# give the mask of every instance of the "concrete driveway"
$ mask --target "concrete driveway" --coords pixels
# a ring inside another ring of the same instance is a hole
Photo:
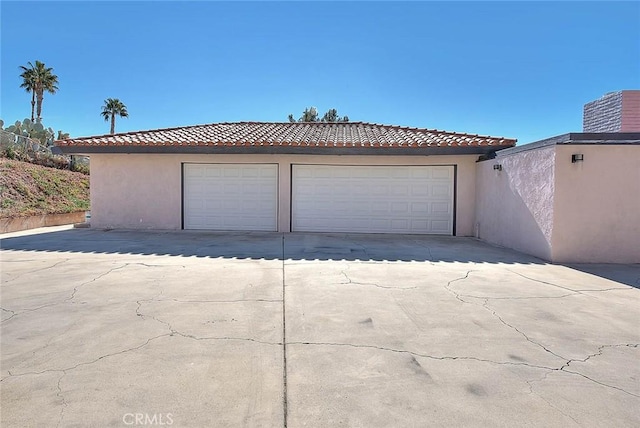
[[[640,426],[640,266],[560,266],[465,238],[370,235],[163,233],[54,228],[48,233],[3,235],[1,242],[1,423],[2,427],[170,425],[184,427],[230,426],[353,427],[422,426]]]

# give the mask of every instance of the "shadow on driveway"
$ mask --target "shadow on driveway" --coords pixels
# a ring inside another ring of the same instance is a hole
[[[640,289],[640,264],[617,265],[615,264],[565,264],[567,267],[586,273],[604,278]]]
[[[511,264],[545,264],[545,261],[510,250],[497,247],[470,238],[442,236],[366,234],[287,233],[231,232],[219,233],[207,231],[169,231],[165,232],[85,229],[72,229],[1,239],[0,247],[5,250],[110,254],[161,255],[192,257],[281,260],[411,261],[496,263]]]

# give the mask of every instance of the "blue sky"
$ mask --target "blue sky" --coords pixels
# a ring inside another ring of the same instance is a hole
[[[1,117],[8,123],[30,116],[30,96],[20,88],[19,66],[38,59],[46,63],[59,77],[59,93],[44,96],[43,124],[70,133],[72,137],[109,133],[109,125],[98,115],[106,97],[118,98],[128,106],[130,118],[117,120],[117,132],[227,121],[286,121],[289,113],[299,116],[306,106],[316,106],[321,113],[332,107],[356,121],[412,126],[517,138],[520,144],[581,129],[583,104],[614,90],[640,88],[640,2],[350,2],[17,2],[1,1]]]

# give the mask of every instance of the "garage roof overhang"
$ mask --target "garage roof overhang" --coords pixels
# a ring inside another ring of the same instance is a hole
[[[83,155],[100,154],[220,154],[292,154],[315,155],[352,155],[417,156],[446,155],[465,155],[474,154],[481,155],[494,152],[499,149],[495,147],[431,147],[419,149],[415,148],[369,147],[362,148],[352,147],[288,147],[278,146],[256,147],[245,147],[241,146],[233,147],[201,146],[155,146],[56,146],[58,153]]]
[[[426,129],[373,124],[360,122],[332,123],[285,123],[263,122],[237,122],[162,129],[69,139],[56,141],[55,145],[61,153],[69,154],[127,153],[206,154],[300,154],[323,155],[408,155],[419,156],[465,154],[486,154],[514,146],[517,140],[504,138]]]

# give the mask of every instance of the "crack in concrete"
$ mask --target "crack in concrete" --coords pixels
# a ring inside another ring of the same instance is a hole
[[[136,315],[143,318],[150,318],[157,322],[166,326],[169,331],[168,336],[174,336],[174,335],[195,340],[233,340],[246,341],[271,345],[283,346],[283,342],[274,342],[262,341],[257,339],[251,338],[224,336],[197,336],[185,333],[175,329],[172,324],[154,316],[141,312],[141,307],[144,302],[149,302],[153,301],[160,302],[163,300],[156,300],[162,294],[162,290],[159,294],[150,299],[141,299],[137,301]]]
[[[146,340],[140,345],[115,352],[102,355],[92,360],[79,363],[66,368],[54,369],[47,369],[36,372],[27,372],[14,374],[9,370],[6,372],[10,375],[0,379],[1,382],[11,377],[19,377],[31,375],[38,375],[46,373],[50,373],[61,372],[65,374],[82,366],[94,364],[106,358],[123,354],[143,348],[151,342],[160,338],[170,336],[170,333],[166,333],[160,335],[154,336]]]
[[[372,260],[372,258],[368,252],[365,246],[359,243],[354,241],[349,241],[353,244],[360,247],[364,253],[366,257],[370,260]]]
[[[629,347],[636,348],[640,346],[640,344],[634,344],[627,343],[623,344],[603,345],[599,346],[597,352],[589,355],[582,359],[571,359],[566,361],[564,365],[559,368],[554,370],[555,371],[579,376],[604,387],[611,388],[635,397],[640,397],[640,395],[635,394],[617,386],[605,383],[592,378],[576,371],[571,371],[566,369],[573,362],[585,362],[592,358],[602,355],[605,349],[619,347]],[[529,386],[531,392],[533,392],[533,383],[537,383],[545,381],[549,373],[548,371],[542,378],[538,379],[527,380],[526,382]],[[546,401],[540,394],[536,394],[539,396]]]
[[[559,299],[571,296],[579,295],[584,293],[595,292],[604,292],[616,290],[623,291],[632,291],[634,288],[609,288],[607,289],[583,289],[573,290],[572,292],[564,294],[557,296],[540,296],[518,297],[500,297],[480,296],[468,294],[459,293],[457,294],[464,297],[480,299],[499,300],[517,300],[540,299]]]
[[[152,264],[140,262],[130,262],[125,264],[128,266],[131,265],[138,265],[148,267],[178,267],[186,268],[186,265],[178,265]]]
[[[626,343],[624,344],[602,345],[598,347],[597,352],[593,354],[589,354],[588,356],[583,359],[569,359],[561,369],[565,367],[569,367],[572,362],[586,362],[590,359],[602,355],[605,349],[609,348],[624,347],[628,347],[637,348],[640,344],[630,343]]]
[[[136,310],[136,316],[142,317],[143,319],[148,317],[159,323],[160,323],[166,326],[171,334],[175,333],[170,323],[166,322],[155,317],[155,316],[143,314],[141,311],[141,307],[143,302],[149,302],[154,301],[158,302],[157,298],[163,294],[163,289],[158,294],[150,299],[141,299],[136,301],[137,305]]]
[[[493,309],[489,308],[488,304],[488,300],[485,299],[485,303],[481,306],[486,309],[503,324],[509,327],[521,335],[529,342],[543,349],[544,351],[564,360],[568,359],[552,351],[542,344],[532,339],[526,334],[522,331],[507,322]]]
[[[491,313],[496,318],[504,325],[517,332],[529,342],[539,347],[544,350],[544,351],[564,360],[568,359],[552,351],[542,344],[533,340],[527,335],[516,327],[507,322],[493,309],[488,306],[488,302],[489,298],[481,298],[484,302],[481,306],[476,302],[470,302],[463,299],[462,297],[469,297],[452,289],[451,284],[458,281],[462,281],[468,279],[473,270],[468,270],[464,276],[450,281],[444,287],[457,298],[461,302],[480,306]]]
[[[544,401],[547,405],[561,414],[566,417],[570,418],[577,426],[582,426],[579,422],[570,415],[566,413],[559,408],[554,405],[548,400],[538,393],[534,391],[532,383],[535,382],[540,382],[546,379],[550,372],[546,372],[543,377],[537,380],[527,380],[525,381],[529,387],[530,394],[534,394]]]
[[[390,352],[408,354],[414,356],[443,361],[444,360],[468,360],[482,362],[499,365],[526,366],[528,367],[552,371],[558,371],[558,368],[536,365],[523,362],[497,361],[469,356],[440,356],[425,354],[407,350],[384,347],[372,345],[331,342],[320,342],[297,341],[293,342],[287,342],[288,345],[304,345],[327,346],[333,346],[359,348],[380,350]]]
[[[578,293],[569,293],[558,296],[540,296],[518,297],[499,297],[481,296],[466,294],[459,293],[459,295],[464,297],[485,300],[518,300],[541,299],[558,299],[563,298],[577,294]]]
[[[525,366],[531,368],[545,370],[549,372],[561,372],[571,374],[578,375],[599,385],[617,390],[635,397],[640,397],[640,395],[635,394],[616,386],[607,384],[593,379],[581,373],[564,370],[564,366],[560,367],[553,367],[531,364],[523,362],[498,361],[468,356],[438,356],[420,353],[412,351],[406,350],[383,347],[371,345],[344,343],[330,342],[319,342],[297,341],[295,342],[287,342],[288,345],[305,345],[328,346],[337,346],[357,348],[373,349],[397,353],[404,353],[419,357],[436,360],[467,360],[488,363],[498,365]],[[531,390],[531,381],[526,381]],[[622,346],[639,346],[636,344],[631,345],[619,345]]]
[[[579,372],[567,370],[572,362],[586,362],[592,358],[602,355],[605,349],[620,347],[624,347],[637,348],[640,344],[632,343],[624,343],[626,344],[603,345],[599,346],[597,352],[589,355],[583,359],[571,359],[566,362],[560,369],[560,371],[573,374],[578,375],[598,384],[611,388],[616,389],[630,395],[636,397],[640,397],[640,395],[625,390],[625,389],[596,380]]]
[[[229,303],[250,302],[254,302],[277,303],[281,303],[283,299],[246,299],[224,300],[184,300],[172,298],[171,299],[155,300],[159,302],[164,301],[172,301],[180,303]]]
[[[37,269],[22,273],[8,280],[2,282],[3,284],[7,284],[16,280],[25,275],[32,274],[41,271],[53,268],[59,265],[69,261],[70,260],[72,260],[68,258],[61,261],[59,261],[54,264],[53,265]]]
[[[11,319],[17,315],[15,311],[8,309],[7,309],[0,307],[0,310],[11,313],[11,315],[10,317],[3,320],[2,319],[2,323],[7,321]]]
[[[565,370],[573,362],[585,362],[592,358],[602,355],[605,349],[619,347],[631,347],[636,348],[640,346],[640,344],[630,344],[626,343],[624,344],[602,345],[598,347],[598,351],[596,353],[590,354],[586,357],[582,359],[570,359],[565,362],[565,364],[555,371],[561,371],[561,372],[580,376],[590,381],[605,387],[611,388],[635,397],[640,397],[640,395],[627,391],[625,389],[599,381],[576,371]],[[533,390],[533,383],[537,383],[545,381],[550,372],[544,374],[543,378],[528,380],[525,382],[529,385],[531,393]],[[540,394],[536,394],[546,401]]]
[[[132,263],[126,263],[120,266],[116,267],[115,267],[102,274],[101,274],[94,278],[75,287],[74,287],[70,297],[69,297],[62,302],[67,302],[73,300],[75,297],[75,295],[79,289],[80,288],[92,282],[94,282],[116,270],[122,269],[127,267],[127,266],[131,264]]]
[[[640,398],[640,394],[635,394],[624,389],[613,385],[607,384],[603,382],[596,380],[590,377],[578,372],[566,370],[560,370],[566,373],[574,374],[582,377],[597,384],[610,388],[620,391],[631,396]]]
[[[163,265],[155,265],[137,262],[123,264],[110,269],[106,272],[99,275],[90,280],[76,286],[71,290],[71,295],[62,301],[58,302],[50,303],[34,308],[22,309],[15,311],[4,309],[3,310],[12,312],[14,314],[6,319],[1,321],[0,323],[3,323],[18,315],[28,312],[32,312],[40,310],[44,308],[59,305],[73,300],[80,288],[101,278],[117,270],[123,269],[132,265],[139,265],[147,267],[166,267]],[[41,270],[48,269],[60,264],[71,259],[66,259],[63,261],[59,262],[52,266],[46,268],[38,269]],[[179,265],[185,268],[185,265]]]
[[[532,278],[525,275],[509,269],[505,269],[508,271],[519,276],[528,280],[551,286],[569,291],[573,293],[580,294],[581,294],[579,290],[575,290],[570,288],[559,285],[549,282]]]
[[[62,390],[60,384],[62,380],[66,375],[66,372],[63,372],[61,376],[59,378],[56,386],[58,391],[55,395],[60,398],[62,402],[62,405],[60,411],[60,415],[56,428],[60,427],[64,418],[64,413],[65,409],[68,405],[64,396],[62,393]]]
[[[16,316],[24,314],[24,313],[37,311],[48,307],[59,305],[64,303],[64,301],[62,302],[56,302],[47,304],[34,308],[23,309],[16,312],[12,311],[14,314],[10,317],[6,319],[1,321],[0,324],[8,321]]]
[[[343,285],[350,284],[356,285],[373,286],[379,288],[385,289],[406,290],[413,289],[417,289],[418,287],[417,286],[407,287],[398,287],[384,286],[374,283],[365,283],[352,281],[351,279],[344,270],[340,272],[347,280],[349,282],[342,282],[338,284],[345,284]]]
[[[180,332],[181,331],[173,330],[173,335],[179,336],[190,339],[200,341],[214,340],[227,341],[243,341],[276,346],[283,346],[286,344],[282,342],[273,342],[260,340],[258,339],[242,337],[224,336],[205,336],[201,337]]]
[[[463,297],[486,300],[517,300],[540,299],[558,299],[578,294],[580,290],[574,290],[566,289],[571,292],[558,296],[541,296],[519,297],[498,297],[480,296],[456,292],[455,290],[451,289],[451,283],[467,279],[470,273],[477,272],[473,270],[469,270],[464,277],[459,278],[449,281],[445,287],[448,291],[455,295],[457,299],[464,303],[476,304],[473,302],[469,302],[460,298]]]
[[[105,276],[116,270],[122,269],[132,264],[141,264],[139,263],[126,263],[124,264],[110,269],[106,272],[101,274],[90,280],[76,286],[71,290],[71,295],[62,301],[50,303],[33,308],[20,309],[16,311],[10,311],[14,313],[12,316],[2,321],[1,324],[9,320],[18,315],[28,312],[34,312],[45,308],[63,304],[72,301],[80,288]],[[62,263],[61,261],[56,264]]]
[[[466,301],[460,297],[461,295],[462,294],[456,292],[455,290],[451,289],[451,285],[455,282],[464,280],[468,279],[469,275],[475,270],[468,270],[464,276],[448,281],[448,282],[444,287],[448,292],[454,295],[456,299],[463,303],[470,304],[474,304],[476,303]]]
[[[622,392],[639,398],[640,396],[613,385],[598,381],[578,372],[570,371],[565,369],[574,361],[586,362],[589,358],[601,355],[605,348],[616,346],[630,346],[637,347],[639,344],[604,345],[599,348],[597,353],[587,356],[584,360],[568,359],[559,354],[554,352],[541,343],[533,340],[525,333],[507,322],[493,309],[489,307],[488,301],[493,298],[472,296],[458,293],[449,287],[454,282],[467,279],[472,271],[470,270],[464,276],[448,282],[445,288],[453,294],[460,302],[478,305],[474,302],[468,302],[460,297],[465,297],[478,298],[485,301],[481,306],[487,310],[503,324],[522,335],[527,341],[541,348],[545,351],[553,355],[566,361],[565,364],[556,370],[580,376],[600,385],[618,390]],[[581,291],[597,292],[604,291],[608,291],[622,288],[613,288],[602,290],[573,290],[544,281],[537,280],[509,270],[509,271],[527,279],[567,290],[572,292],[561,296],[549,297],[547,298],[561,298],[581,294]],[[572,419],[569,415],[565,415]]]
[[[122,350],[102,355],[92,360],[79,363],[69,367],[56,369],[47,369],[35,372],[12,373],[10,370],[7,371],[8,375],[0,379],[0,383],[11,377],[21,377],[31,375],[40,375],[46,373],[62,372],[65,376],[69,372],[83,366],[94,364],[106,358],[124,354],[133,351],[141,349],[153,341],[163,337],[179,336],[190,339],[199,341],[214,340],[244,341],[277,346],[283,346],[283,342],[275,342],[263,341],[252,338],[225,336],[210,336],[200,337],[183,333],[173,328],[170,323],[149,315],[144,314],[139,311],[141,304],[146,300],[140,300],[136,309],[136,313],[138,316],[151,318],[167,327],[169,332],[151,337],[145,340],[142,344]]]
[[[430,247],[416,240],[412,240],[415,244],[427,250],[429,256],[429,260],[428,261],[430,265],[435,265],[434,260],[434,258]]]

